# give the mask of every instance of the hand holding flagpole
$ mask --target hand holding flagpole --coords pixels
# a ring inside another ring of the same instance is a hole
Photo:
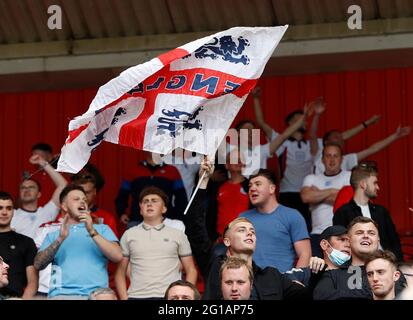
[[[213,174],[214,170],[214,161],[209,159],[207,155],[204,155],[204,157],[201,163],[199,173],[199,177],[200,177],[197,185],[193,192],[186,208],[184,212],[184,216],[185,215],[189,209],[192,202],[199,188],[200,189],[206,189],[210,176]]]

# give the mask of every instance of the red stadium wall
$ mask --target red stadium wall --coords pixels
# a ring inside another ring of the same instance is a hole
[[[381,121],[347,142],[346,152],[358,151],[394,132],[398,125],[413,125],[413,89],[413,68],[396,69],[274,77],[261,79],[259,84],[263,90],[262,98],[264,113],[268,123],[278,131],[285,129],[283,119],[288,113],[303,106],[305,102],[324,95],[327,105],[327,110],[321,119],[319,127],[319,136],[331,128],[345,129],[356,125],[375,114],[382,114]],[[48,92],[34,92],[15,94],[0,94],[0,142],[2,153],[0,165],[0,189],[9,191],[16,196],[22,170],[28,167],[31,146],[35,143],[42,141],[50,143],[57,154],[66,137],[68,120],[86,111],[97,89],[85,89]],[[388,207],[399,230],[413,229],[413,215],[408,213],[408,206],[413,206],[413,168],[411,164],[413,157],[413,136],[410,135],[370,158],[377,161],[379,166],[381,191],[377,202]],[[141,155],[133,149],[118,146],[108,143],[103,143],[92,156],[92,162],[97,165],[105,177],[106,184],[98,200],[101,207],[114,211],[114,199],[123,173],[136,164]],[[252,101],[249,96],[235,122],[245,118],[254,119]],[[277,165],[272,159],[271,166]]]

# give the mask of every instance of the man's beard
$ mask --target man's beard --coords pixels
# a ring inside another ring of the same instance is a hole
[[[304,135],[307,131],[306,128],[301,127],[301,129],[300,127],[297,131]]]
[[[367,198],[369,199],[373,199],[377,198],[377,193],[372,192],[371,189],[367,188],[364,193]]]

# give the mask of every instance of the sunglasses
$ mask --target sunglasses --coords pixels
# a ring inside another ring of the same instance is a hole
[[[377,171],[378,167],[377,169],[377,162],[375,161],[364,161],[362,162],[357,166],[364,169],[373,169]]]

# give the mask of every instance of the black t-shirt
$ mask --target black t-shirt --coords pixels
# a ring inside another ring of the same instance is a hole
[[[27,284],[26,267],[32,266],[37,252],[37,249],[33,239],[13,231],[0,233],[0,254],[4,260],[9,266],[8,274],[9,282],[8,286],[0,289],[0,294],[4,295],[21,296],[23,295],[23,291]]]

